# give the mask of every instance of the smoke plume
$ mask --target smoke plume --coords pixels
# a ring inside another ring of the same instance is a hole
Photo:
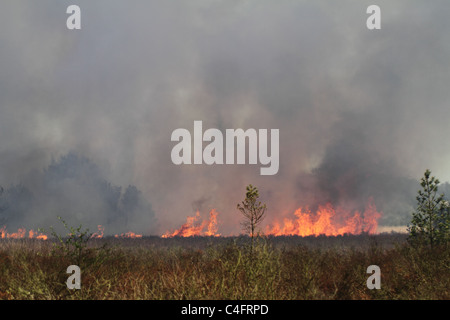
[[[361,209],[370,196],[383,214],[381,225],[404,225],[409,222],[419,178],[428,167],[442,181],[450,180],[450,155],[444,138],[449,134],[450,28],[447,1],[378,1],[382,14],[381,30],[367,30],[366,25],[368,1],[273,1],[269,0],[217,1],[196,0],[192,1],[77,1],[82,13],[82,30],[67,30],[66,25],[68,1],[4,0],[0,12],[0,178],[5,206],[1,219],[15,227],[36,224],[45,227],[60,214],[75,223],[109,225],[113,230],[125,226],[133,231],[158,234],[179,226],[199,208],[206,217],[212,207],[219,211],[221,223],[219,232],[226,235],[240,231],[236,204],[245,198],[245,186],[251,183],[260,189],[260,198],[268,207],[266,223],[290,214],[300,206],[316,207],[324,201]],[[276,176],[259,176],[259,165],[174,165],[171,161],[171,132],[178,128],[193,129],[194,120],[202,120],[204,128],[231,129],[280,129],[280,169]]]

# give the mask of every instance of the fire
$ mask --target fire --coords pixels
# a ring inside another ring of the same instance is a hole
[[[8,233],[5,225],[0,230],[0,239],[20,239],[27,238],[31,239],[48,240],[48,236],[44,234],[36,232],[33,230],[29,230],[27,234],[26,228],[19,228],[17,232],[13,233]],[[101,239],[104,237],[104,233],[105,229],[102,225],[98,225],[98,231],[92,234],[90,238],[97,239]],[[128,233],[123,233],[119,235],[115,235],[116,238],[142,238],[142,234],[137,234],[133,232],[126,232]]]
[[[217,224],[218,224],[218,220],[217,218],[218,214],[216,210],[214,209],[210,211],[210,217],[208,225],[208,229],[205,235],[208,236],[220,236],[220,234],[217,234],[218,229]]]
[[[348,234],[357,234],[366,233],[373,234],[377,232],[378,220],[383,213],[377,211],[373,199],[369,199],[364,212],[355,211],[353,212],[340,208],[335,208],[329,203],[319,207],[317,211],[313,214],[310,210],[300,207],[294,213],[295,218],[284,218],[281,223],[277,221],[271,226],[267,226],[264,233],[268,235],[281,236],[295,235],[302,236],[320,235],[333,236]],[[187,221],[178,229],[174,231],[168,231],[161,237],[166,238],[172,237],[211,236],[217,237],[221,235],[218,232],[218,212],[214,209],[210,211],[208,220],[202,220],[199,210],[194,216],[187,217]],[[49,239],[47,235],[30,230],[27,232],[25,228],[20,228],[14,233],[8,233],[4,225],[0,230],[0,239],[20,239],[24,238],[45,240]],[[142,238],[142,234],[137,234],[133,232],[126,232],[128,233],[116,234],[114,238]],[[99,239],[103,238],[105,229],[102,225],[98,225],[98,231],[92,234],[91,238]]]
[[[209,217],[209,221],[205,220],[199,221],[201,219],[199,211],[197,211],[195,216],[187,218],[187,222],[178,229],[173,232],[168,231],[161,237],[165,238],[178,236],[182,237],[201,236],[213,236],[217,237],[221,235],[217,233],[218,229],[217,225],[218,223],[218,212],[214,209],[210,211]]]
[[[102,225],[98,225],[98,232],[93,234],[92,234],[91,238],[99,239],[103,238],[104,232],[104,227]]]
[[[18,239],[27,238],[32,239],[47,240],[48,236],[44,234],[36,232],[32,230],[29,230],[28,234],[28,236],[25,228],[19,228],[17,232],[13,233],[8,233],[5,226],[3,226],[0,230],[0,239]]]
[[[266,229],[266,234],[278,236],[287,235],[309,236],[314,235],[319,235],[334,236],[348,234],[358,234],[365,232],[372,234],[376,233],[378,225],[378,220],[381,216],[381,213],[377,211],[372,199],[369,199],[363,214],[356,210],[353,214],[341,208],[335,209],[329,203],[323,206],[320,206],[315,214],[306,209],[300,208],[296,210],[294,214],[297,217],[294,219],[284,218],[282,227],[277,221],[272,227],[268,226]]]
[[[136,234],[133,232],[126,232],[128,233],[123,233],[119,235],[115,235],[116,238],[142,238],[142,235],[138,234]]]
[[[30,230],[27,232],[25,228],[19,228],[17,232],[13,233],[8,233],[5,225],[0,230],[0,239],[20,239],[24,238],[44,240],[49,240],[47,235]],[[90,238],[97,239],[101,239],[104,237],[104,233],[105,229],[102,225],[98,225],[98,231],[92,234]],[[142,234],[137,234],[133,232],[126,232],[128,233],[123,233],[119,235],[115,235],[116,238],[142,238]]]

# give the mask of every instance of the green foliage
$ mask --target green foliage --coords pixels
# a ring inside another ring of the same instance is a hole
[[[281,252],[272,247],[266,238],[260,237],[256,239],[253,247],[239,245],[235,242],[227,246],[223,252],[219,255],[218,260],[220,263],[220,294],[226,299],[277,299],[277,289],[281,284]]]
[[[53,248],[51,252],[52,255],[61,257],[68,261],[67,263],[73,264],[78,266],[84,270],[91,267],[95,267],[103,263],[109,250],[107,247],[106,243],[99,247],[93,248],[89,247],[89,242],[92,238],[93,234],[89,232],[89,229],[83,229],[82,224],[77,227],[70,226],[60,217],[58,217],[65,229],[68,233],[65,235],[58,234],[53,227],[50,228],[52,236],[54,240],[53,244]],[[41,230],[40,231],[45,232],[45,230]]]
[[[66,235],[61,235],[56,232],[52,226],[51,229],[51,235],[56,239],[56,243],[54,243],[54,252],[62,253],[66,257],[67,257],[75,264],[79,266],[82,262],[86,251],[87,250],[88,242],[92,236],[88,229],[82,229],[82,225],[80,225],[76,228],[67,224],[65,220],[58,216],[58,220],[60,220],[68,234]]]
[[[437,192],[440,181],[433,176],[431,177],[431,171],[427,169],[421,179],[421,184],[422,190],[418,190],[418,196],[416,197],[418,205],[416,210],[413,214],[411,224],[408,228],[409,234],[408,240],[411,244],[416,246],[421,245],[428,245],[432,247],[434,245],[448,242],[449,238],[449,230],[450,224],[449,211],[450,207],[448,202],[444,200],[444,194],[438,195]]]
[[[259,200],[258,202],[259,194],[258,189],[250,184],[250,185],[246,187],[246,198],[242,203],[237,205],[237,209],[241,212],[244,217],[244,220],[241,224],[244,231],[249,234],[252,240],[252,248],[253,246],[253,240],[256,234],[257,229],[258,225],[262,222],[265,217],[266,209],[267,209],[266,204],[262,204]]]

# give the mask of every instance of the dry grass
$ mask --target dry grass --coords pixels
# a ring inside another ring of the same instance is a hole
[[[406,245],[401,235],[364,236],[304,238],[291,237],[266,239],[259,242],[251,255],[248,249],[248,238],[216,238],[164,239],[153,237],[138,239],[114,239],[92,240],[80,261],[82,290],[68,290],[65,283],[69,275],[65,273],[67,267],[73,263],[71,256],[52,248],[51,241],[27,240],[0,240],[0,299],[224,299],[430,299],[450,299],[450,254],[448,248],[414,249]],[[369,290],[366,286],[366,267],[374,264],[381,268],[381,290]]]

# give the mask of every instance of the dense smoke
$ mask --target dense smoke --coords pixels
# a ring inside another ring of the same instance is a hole
[[[12,229],[23,227],[24,223],[29,228],[36,229],[43,226],[52,226],[56,230],[62,230],[63,226],[56,218],[60,217],[71,226],[81,225],[92,231],[97,231],[97,226],[102,225],[108,234],[119,233],[128,230],[150,234],[156,232],[156,223],[152,207],[135,186],[130,185],[125,188],[114,185],[103,177],[101,170],[88,159],[70,153],[53,162],[44,170],[34,173],[25,179],[25,184],[15,185],[3,190],[0,196],[0,225],[6,225]]]
[[[66,29],[66,9],[72,1],[4,0],[0,12],[0,185],[4,187],[3,198],[9,204],[0,218],[11,227],[33,225],[45,227],[55,223],[56,216],[64,216],[76,224],[103,224],[112,228],[159,234],[177,227],[198,209],[205,215],[214,207],[219,213],[221,234],[240,232],[236,204],[245,197],[245,186],[251,183],[259,188],[261,200],[268,205],[267,223],[293,213],[299,206],[316,206],[325,201],[360,209],[370,196],[383,212],[382,225],[404,225],[409,222],[420,177],[427,167],[442,181],[450,180],[450,154],[443,138],[449,134],[450,30],[447,1],[377,1],[382,11],[382,29],[373,31],[366,29],[368,1],[292,1],[252,0],[136,1],[78,0],[82,15],[82,30]],[[205,128],[280,129],[280,169],[276,176],[259,176],[259,165],[174,165],[171,161],[171,132],[178,128],[193,129],[194,120],[202,120]]]

